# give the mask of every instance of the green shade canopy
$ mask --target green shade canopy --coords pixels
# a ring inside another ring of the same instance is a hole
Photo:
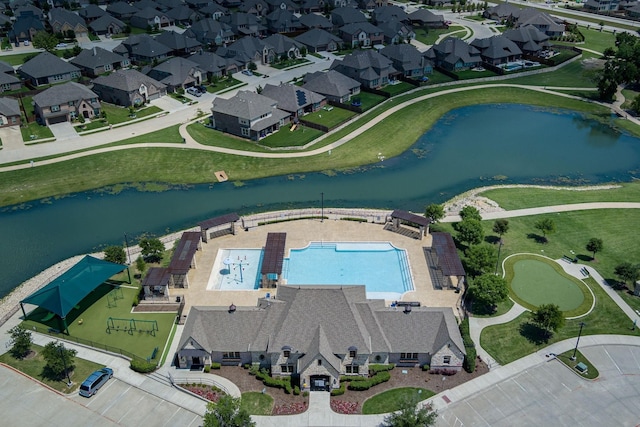
[[[87,255],[66,272],[39,290],[35,292],[20,302],[22,304],[32,304],[48,310],[63,319],[82,299],[112,276],[125,270],[127,266],[98,259]]]

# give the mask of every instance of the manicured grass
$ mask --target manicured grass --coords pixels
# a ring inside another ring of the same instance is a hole
[[[484,306],[479,309],[474,306],[471,307],[471,312],[473,313],[473,317],[485,318],[490,317],[494,317],[499,316],[508,312],[514,305],[513,301],[509,298],[499,303],[497,305],[494,312],[489,313],[484,310]]]
[[[579,319],[571,320],[566,320],[565,326],[556,333],[554,333],[548,341],[541,340],[537,329],[529,324],[530,312],[524,313],[512,321],[504,324],[491,326],[483,330],[481,336],[481,346],[501,364],[506,364],[532,353],[553,343],[577,336],[580,326],[580,322],[584,322],[587,326],[583,328],[582,335],[609,334],[634,335],[640,336],[640,329],[631,330],[632,322],[609,297],[594,280],[589,278],[585,280],[596,296],[596,306],[594,311],[588,315]]]
[[[266,159],[187,150],[139,148],[120,152],[105,153],[36,168],[2,173],[0,179],[0,207],[50,196],[93,189],[124,182],[136,182],[197,183],[210,182],[214,171],[224,169],[232,180],[243,180],[295,173],[327,170],[326,155],[285,159]],[[446,112],[462,106],[489,103],[505,103],[518,102],[541,106],[552,106],[584,112],[589,117],[607,119],[611,116],[609,110],[597,105],[516,88],[500,87],[459,92],[417,103],[393,114],[390,119],[383,121],[348,143],[332,151],[332,168],[344,169],[378,162],[378,152],[384,152],[388,159],[403,152],[412,144]],[[368,116],[357,120],[326,138],[314,148],[328,144],[341,138],[372,119]],[[376,112],[391,108],[404,99],[411,99],[419,94],[400,95],[394,102],[382,104]],[[124,144],[153,141],[148,134],[120,142]],[[169,130],[156,131],[158,140],[166,140],[162,136]],[[379,135],[394,135],[394,138],[381,139]],[[110,168],[103,168],[103,164],[109,164]],[[434,90],[426,89],[422,94]],[[87,171],[93,172],[88,177]]]
[[[278,62],[273,64],[269,64],[274,68],[279,69],[283,69],[287,68],[306,64],[310,63],[310,61],[306,59],[302,58],[300,59],[291,60],[287,60],[283,62]]]
[[[625,101],[622,106],[623,109],[630,109],[633,102],[639,95],[640,97],[640,87],[635,87],[635,90],[631,88],[627,88],[622,90],[622,93],[625,98]]]
[[[207,91],[211,93],[216,93],[224,91],[228,89],[237,85],[242,84],[242,82],[232,77],[227,77],[222,79],[221,79],[211,85],[207,86]]]
[[[254,392],[244,392],[241,397],[241,403],[240,408],[247,411],[251,415],[262,415],[266,416],[271,415],[274,403],[274,399],[268,393]]]
[[[544,86],[551,86],[582,87],[595,88],[596,86],[595,79],[598,69],[588,69],[583,66],[581,58],[553,72],[520,77],[509,80],[509,83]],[[594,56],[584,53],[582,58],[593,57]]]
[[[530,310],[534,310],[542,304],[556,304],[564,313],[564,317],[572,317],[581,315],[589,311],[593,303],[593,297],[584,284],[577,279],[567,275],[556,262],[541,256],[524,254],[511,257],[505,262],[505,267],[509,280],[511,297]]]
[[[67,380],[66,376],[60,379],[52,379],[44,375],[46,363],[42,355],[43,347],[33,344],[30,349],[36,352],[36,356],[31,358],[21,359],[15,359],[8,353],[0,355],[0,362],[4,363],[11,366],[27,375],[40,381],[50,387],[60,392],[67,394],[77,391],[81,383],[93,372],[105,366],[90,361],[78,358],[74,358],[74,370],[69,372],[72,383],[71,388],[66,385]]]
[[[321,110],[305,115],[304,120],[314,123],[320,124],[329,127],[330,129],[343,123],[354,117],[356,113],[349,110],[337,107],[330,107],[333,108],[329,111],[321,109]]]
[[[599,372],[595,366],[578,350],[576,352],[576,360],[570,360],[574,353],[574,350],[570,350],[556,356],[557,360],[566,365],[570,369],[571,369],[579,375],[587,379],[595,379],[599,376]],[[584,363],[587,367],[587,372],[584,374],[579,372],[575,367],[579,363]]]
[[[420,401],[427,399],[435,395],[432,391],[423,388],[407,387],[402,388],[398,388],[386,391],[373,396],[368,399],[363,403],[362,410],[362,414],[381,414],[396,411],[402,409],[403,405],[413,400]]]
[[[128,108],[117,106],[112,104],[102,103],[102,110],[106,112],[107,116],[108,122],[112,124],[117,124],[133,120],[136,118],[141,118],[157,113],[164,111],[156,106],[147,106],[140,109],[136,109],[135,114],[136,117],[130,117],[130,113]]]
[[[497,75],[495,72],[488,70],[481,71],[467,70],[462,70],[455,73],[459,76],[460,80],[472,79],[489,77],[493,77]]]
[[[436,70],[435,70],[430,74],[428,76],[429,80],[427,83],[428,85],[432,85],[436,84],[450,82],[454,79]]]
[[[367,92],[362,91],[351,99],[359,99],[361,103],[361,108],[365,111],[371,109],[385,100],[383,96]]]
[[[297,126],[295,130],[291,132],[292,125],[286,125],[288,126],[281,127],[279,131],[259,141],[259,144],[268,147],[289,147],[302,146],[312,141],[324,133],[319,130],[310,128],[302,125]]]
[[[415,86],[405,82],[400,82],[400,83],[393,85],[389,85],[385,86],[382,90],[383,91],[390,94],[391,96],[395,96],[402,93],[406,92],[410,90],[415,89]]]
[[[447,29],[429,29],[428,32],[425,29],[421,28],[415,30],[417,40],[427,45],[433,45],[440,36],[444,34],[449,34],[453,37],[462,37],[465,33],[464,27],[456,25],[452,25]]]
[[[603,53],[607,47],[614,47],[615,43],[615,35],[608,32],[602,32],[594,28],[592,25],[590,29],[586,27],[580,26],[579,29],[581,33],[586,37],[583,43],[554,42],[554,44],[565,45],[573,45],[580,48],[585,48],[597,51],[598,52]]]
[[[23,124],[20,129],[22,135],[23,141],[28,142],[35,140],[47,138],[52,138],[54,135],[48,127],[39,125],[37,122],[31,122],[33,123]]]

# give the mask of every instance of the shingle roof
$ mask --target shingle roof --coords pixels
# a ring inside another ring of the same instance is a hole
[[[19,69],[23,73],[33,78],[40,78],[55,75],[71,73],[80,71],[77,67],[64,61],[56,56],[48,52],[43,52],[23,64]]]
[[[296,37],[295,40],[308,46],[314,46],[314,47],[326,45],[331,41],[335,41],[337,43],[341,43],[342,41],[340,38],[322,29],[314,28]]]
[[[287,52],[293,48],[301,48],[302,44],[295,40],[281,34],[274,34],[264,39],[264,42],[274,48],[275,53],[279,55]]]
[[[363,31],[369,34],[376,34],[384,32],[382,29],[368,22],[359,22],[343,25],[339,30],[347,34],[353,34],[359,31]]]
[[[90,4],[81,9],[78,13],[82,18],[87,19],[96,19],[107,14],[107,12],[98,6],[94,4]]]
[[[86,28],[87,25],[84,19],[77,14],[61,8],[54,8],[49,11],[49,17],[50,15],[49,23],[58,22],[61,24],[67,23],[73,27],[82,26]]]
[[[14,73],[15,71],[14,67],[6,62],[2,61],[0,61],[0,73]]]
[[[191,83],[195,81],[194,72],[200,68],[197,63],[181,57],[175,57],[163,62],[152,69],[148,74],[152,77],[170,86],[178,86],[187,83]]]
[[[20,111],[19,103],[16,99],[7,97],[0,97],[0,114],[10,117],[13,116],[20,116],[21,112]]]
[[[90,68],[92,69],[102,65],[118,63],[124,61],[126,58],[118,54],[99,47],[95,47],[92,49],[84,49],[74,58],[69,62],[80,67]]]
[[[201,50],[188,57],[188,59],[198,64],[200,68],[207,72],[212,72],[216,73],[225,69],[227,65],[227,59],[223,58],[216,54],[211,52],[206,52]]]
[[[136,56],[151,58],[166,55],[171,52],[171,49],[155,40],[150,36],[146,34],[142,34],[138,35],[133,35],[123,41],[120,45],[116,46],[113,51],[117,53],[127,53]]]
[[[294,113],[307,106],[322,102],[325,98],[325,97],[302,87],[291,84],[284,83],[276,86],[276,85],[266,84],[261,94],[277,101],[279,110],[280,109]]]
[[[18,78],[15,75],[2,72],[0,72],[0,84],[8,84],[21,83],[22,81]]]
[[[119,70],[106,76],[101,76],[94,80],[94,84],[98,84],[106,87],[110,87],[128,92],[136,91],[140,88],[140,84],[151,85],[161,89],[167,87],[162,83],[143,74],[136,70],[130,69],[125,70]]]
[[[107,31],[108,27],[112,24],[116,25],[122,29],[127,25],[120,20],[108,14],[106,14],[89,23],[89,27],[98,32],[102,32]]]
[[[352,7],[340,7],[332,10],[331,13],[331,21],[336,25],[341,25],[358,22],[366,22],[367,20],[366,16],[359,10]]]
[[[460,60],[465,63],[477,63],[481,61],[479,53],[480,53],[475,47],[471,46],[459,38],[452,37],[448,37],[430,49],[430,51],[436,51],[440,53],[443,61],[450,64],[454,64]]]
[[[269,98],[250,91],[239,91],[236,95],[228,99],[218,97],[214,98],[212,109],[213,111],[222,113],[237,117],[253,120],[265,114],[269,113],[276,107],[277,103],[275,100]]]
[[[481,55],[486,58],[493,59],[497,59],[508,58],[514,56],[521,55],[522,52],[516,43],[507,38],[502,35],[497,35],[483,39],[475,39],[471,44],[481,50]]]
[[[423,54],[414,46],[410,44],[397,44],[387,46],[379,51],[382,55],[392,60],[396,68],[400,65],[401,70],[404,71],[412,70],[424,67]]]
[[[85,86],[81,84],[73,82],[68,82],[64,84],[53,86],[38,94],[33,97],[34,103],[42,107],[67,103],[71,101],[96,99],[96,103],[98,106],[97,101],[98,95]]]
[[[373,21],[377,23],[386,22],[392,19],[400,20],[400,21],[408,19],[408,14],[401,8],[397,6],[393,5],[389,5],[376,8],[372,14]]]
[[[322,28],[329,29],[333,27],[333,25],[331,21],[323,16],[311,13],[307,14],[303,14],[299,19],[299,22],[304,26],[308,28]]]
[[[434,23],[443,22],[444,20],[443,15],[437,15],[426,9],[418,9],[408,15],[408,18],[413,21],[420,21],[424,23]]]
[[[194,38],[189,37],[178,33],[174,31],[163,31],[161,34],[155,37],[156,41],[174,50],[194,49],[202,46],[200,42]]]
[[[342,97],[348,95],[352,89],[360,87],[360,83],[357,81],[334,70],[331,70],[326,72],[319,72],[307,74],[305,77],[305,83],[302,87],[318,93],[331,96]]]

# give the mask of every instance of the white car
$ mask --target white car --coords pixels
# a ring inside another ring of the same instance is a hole
[[[191,95],[198,97],[199,97],[203,94],[196,88],[194,87],[190,87],[186,89],[186,92]]]
[[[67,44],[65,43],[58,43],[56,46],[57,49],[63,49],[67,47]]]

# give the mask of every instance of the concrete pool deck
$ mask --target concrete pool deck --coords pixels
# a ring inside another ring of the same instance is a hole
[[[457,316],[457,306],[462,294],[450,289],[437,290],[433,286],[422,247],[431,247],[431,235],[426,236],[423,240],[418,240],[385,230],[383,224],[361,223],[352,221],[309,219],[303,219],[266,225],[252,228],[247,231],[239,227],[236,235],[226,235],[202,244],[202,250],[196,254],[196,268],[189,272],[189,288],[170,291],[184,295],[186,304],[184,314],[188,314],[191,306],[211,305],[224,306],[232,303],[238,306],[255,306],[259,297],[264,297],[266,293],[277,294],[277,289],[267,289],[234,291],[206,290],[219,249],[260,249],[265,245],[267,233],[274,232],[287,232],[285,255],[292,249],[305,247],[312,241],[349,242],[390,242],[396,247],[407,251],[415,290],[404,294],[402,300],[407,301],[419,301],[423,306],[438,307],[452,307]]]

